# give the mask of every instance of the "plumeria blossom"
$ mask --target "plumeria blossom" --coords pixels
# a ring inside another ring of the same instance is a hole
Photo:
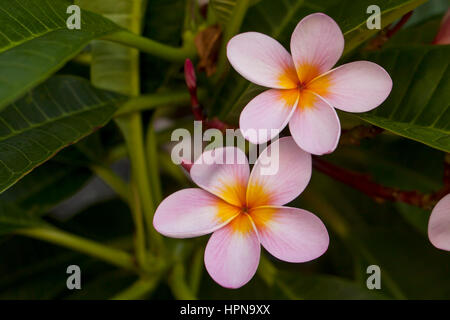
[[[318,155],[332,152],[336,148],[340,135],[340,123],[334,108],[349,112],[366,112],[380,105],[388,96],[392,87],[392,81],[388,73],[377,64],[366,61],[358,61],[345,64],[331,70],[343,53],[344,45],[344,37],[339,27],[333,19],[323,13],[315,13],[306,17],[299,22],[292,35],[290,45],[292,55],[278,42],[269,36],[255,32],[242,33],[232,38],[227,45],[227,56],[232,66],[244,77],[255,84],[271,88],[257,96],[247,104],[240,116],[240,128],[251,143],[262,143],[272,138],[270,135],[246,136],[244,132],[263,129],[268,130],[282,130],[289,122],[289,129],[295,141],[303,150]]]
[[[448,194],[440,200],[436,205],[432,211],[429,221],[428,228],[428,236],[430,241],[435,247],[443,250],[450,251],[450,194]]]
[[[204,260],[207,271],[216,282],[227,288],[238,288],[244,285],[253,277],[259,264],[261,245],[276,258],[290,262],[306,262],[321,256],[328,248],[329,238],[326,228],[318,217],[305,210],[282,206],[298,196],[306,188],[311,176],[311,155],[298,148],[292,137],[284,137],[274,142],[262,152],[251,171],[245,153],[234,147],[219,148],[204,152],[200,158],[196,160],[190,170],[191,179],[201,188],[184,189],[169,196],[157,208],[153,222],[156,230],[166,236],[176,238],[188,238],[212,233],[205,250]],[[278,170],[271,175],[263,175],[262,170],[268,157],[278,156]],[[236,161],[227,161],[230,155]],[[274,144],[278,144],[278,153],[275,148]]]

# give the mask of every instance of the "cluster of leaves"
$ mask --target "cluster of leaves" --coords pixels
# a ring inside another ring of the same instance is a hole
[[[149,217],[162,197],[190,183],[182,171],[170,162],[164,148],[172,128],[189,127],[189,97],[182,78],[182,61],[193,54],[194,36],[219,23],[222,32],[222,49],[218,54],[216,74],[211,77],[201,76],[199,85],[209,92],[201,100],[209,114],[234,125],[244,105],[261,90],[230,70],[223,53],[223,43],[238,32],[252,30],[268,34],[287,46],[292,31],[300,19],[312,12],[325,12],[338,22],[345,36],[346,46],[343,61],[361,59],[377,62],[387,70],[393,79],[394,87],[388,100],[375,111],[353,117],[340,112],[343,127],[368,122],[389,131],[357,146],[343,146],[326,159],[343,166],[371,174],[379,183],[397,188],[433,192],[441,187],[445,152],[450,152],[450,77],[448,67],[449,45],[430,45],[437,31],[445,4],[438,0],[410,0],[378,0],[383,28],[415,9],[416,22],[400,31],[379,50],[366,45],[379,35],[379,30],[368,30],[366,9],[373,1],[332,0],[232,1],[211,0],[206,11],[193,0],[105,0],[76,0],[82,8],[81,30],[70,30],[66,27],[68,0],[10,0],[0,2],[0,242],[0,298],[67,298],[72,299],[115,298],[280,298],[305,299],[450,298],[450,257],[434,249],[427,241],[426,228],[429,212],[403,204],[380,203],[317,172],[304,195],[290,205],[308,209],[322,218],[331,233],[330,247],[326,255],[316,261],[300,265],[289,265],[264,257],[257,276],[243,289],[231,291],[219,287],[203,272],[202,253],[206,239],[177,241],[165,239],[163,246],[154,246],[162,239],[154,235]],[[62,221],[49,214],[59,204],[81,190],[95,173],[112,186],[117,195],[83,209],[72,218]],[[73,263],[83,269],[83,290],[76,293],[67,290],[65,269]],[[372,264],[380,265],[382,272],[382,289],[375,293],[366,289],[366,267]],[[132,177],[128,184],[110,170],[110,164],[124,157],[130,158]],[[143,256],[138,243],[143,214],[148,224],[145,234],[151,240]],[[173,119],[168,129],[155,131],[153,122],[162,116]],[[113,250],[109,259],[94,249],[99,245]],[[29,236],[74,249],[69,250],[22,237]],[[142,34],[137,40],[129,33]],[[128,46],[138,46],[142,54]]]

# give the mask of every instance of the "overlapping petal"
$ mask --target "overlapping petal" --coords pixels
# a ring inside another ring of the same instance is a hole
[[[254,275],[258,267],[260,256],[260,244],[257,233],[253,226],[252,222],[246,214],[242,214],[236,218],[226,226],[214,232],[208,242],[205,252],[204,260],[206,268],[211,277],[222,286],[228,288],[239,288],[248,282]]]
[[[179,190],[163,200],[156,210],[154,217],[153,224],[156,230],[163,235],[175,238],[186,238],[204,235],[212,232],[220,228],[226,224],[239,213],[239,209],[230,205],[206,191],[196,188]]]
[[[450,251],[450,194],[448,194],[440,200],[436,205],[432,211],[429,221],[428,228],[428,235],[431,242],[434,246],[438,248],[443,250]]]
[[[321,92],[315,92],[320,95],[332,106],[338,109],[349,112],[364,112],[369,111],[380,105],[388,96],[392,88],[392,80],[387,72],[380,66],[372,62],[366,61],[356,61],[338,67],[316,79],[310,84],[313,88],[317,82],[327,82],[328,86],[321,85]]]
[[[319,97],[311,92],[307,91],[303,91],[300,97],[299,103],[289,123],[289,127],[293,138],[302,149],[312,154],[320,155],[330,153],[334,151],[338,143],[341,131],[339,119],[335,110]]]
[[[247,205],[252,208],[263,205],[282,205],[287,203],[297,197],[306,188],[311,176],[311,155],[300,149],[291,137],[284,137],[275,141],[261,153],[253,168],[249,179],[247,191]]]
[[[227,49],[227,56],[234,69],[247,79],[252,82],[259,85],[271,88],[288,89],[297,87],[298,80],[293,62],[291,56],[283,46],[274,39],[266,35],[255,32],[246,32],[235,36],[228,42]]]
[[[243,151],[234,147],[225,147],[207,151],[205,151],[195,162],[190,171],[191,178],[197,185],[233,205],[238,206],[245,204],[245,193],[250,171],[247,157]]]
[[[318,258],[327,250],[329,242],[329,237],[326,228],[320,219],[312,213],[302,209],[285,207],[272,207],[261,207],[251,210],[250,214],[256,226],[261,243],[267,251],[277,258],[284,261],[297,263],[309,261]]]
[[[287,124],[297,104],[299,93],[297,89],[286,90],[274,89],[270,89],[260,94],[249,102],[240,115],[240,128],[244,137],[252,143],[257,144],[267,142],[279,134]]]
[[[301,83],[305,83],[309,81],[332,68],[339,59],[342,54],[344,46],[344,37],[339,27],[335,21],[327,15],[320,13],[316,13],[307,16],[298,23],[292,35],[290,44],[292,57],[296,68],[297,73]]]

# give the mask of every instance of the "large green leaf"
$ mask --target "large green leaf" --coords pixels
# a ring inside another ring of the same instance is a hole
[[[4,191],[32,169],[51,157],[61,149],[87,135],[110,120],[123,98],[117,95],[91,87],[87,81],[73,77],[56,76],[34,90],[18,101],[10,105],[0,113],[0,191]]]
[[[391,76],[394,84],[391,94],[383,105],[371,112],[359,115],[362,119],[400,135],[423,143],[446,152],[450,152],[450,71],[449,67],[450,46],[417,45],[419,46],[406,47],[402,46],[389,48],[380,52],[370,54],[364,58],[376,62],[385,68]]]
[[[352,50],[371,37],[380,30],[374,29],[368,29],[366,23],[369,16],[366,12],[369,6],[375,4],[380,7],[381,15],[380,21],[381,25],[381,29],[395,21],[405,14],[427,1],[428,0],[380,0],[375,3],[370,0],[357,1],[349,0],[339,1],[337,5],[329,9],[329,14],[334,18],[341,28],[345,37],[345,45],[344,54]]]
[[[345,44],[344,55],[374,35],[378,30],[369,30],[365,24],[369,16],[366,12],[368,6],[375,4],[370,0],[355,1],[351,0],[327,0],[318,2],[307,0],[303,1],[291,0],[275,1],[263,0],[250,8],[244,21],[241,31],[257,31],[269,35],[279,41],[288,49],[292,32],[299,21],[305,16],[314,12],[324,12],[331,16],[340,26],[345,38]],[[236,122],[239,114],[251,97],[250,91],[255,90],[253,85],[233,71],[226,79],[224,88],[216,94],[221,97],[226,97],[216,101],[213,105],[212,112],[231,122]],[[383,0],[376,3],[381,8],[381,25],[385,26],[399,18],[404,14],[425,2],[427,0]]]
[[[2,71],[0,78],[0,109],[4,107],[30,89],[44,80],[60,68],[69,60],[75,56],[89,41],[120,29],[117,25],[93,13],[85,11],[81,12],[81,30],[68,30],[66,22],[69,16],[66,11],[71,2],[63,0],[9,0],[0,2],[0,24],[2,29],[0,33],[0,66]]]
[[[235,7],[238,0],[212,0],[208,3],[211,7],[218,22],[223,26],[225,26],[231,18],[232,16],[234,7]],[[251,0],[249,4],[251,6],[262,0]]]
[[[91,82],[97,87],[129,95],[139,95],[139,75],[138,71],[139,63],[139,53],[137,50],[118,44],[100,40],[95,40],[92,45]],[[85,9],[101,14],[110,19],[119,25],[137,33],[140,31],[141,11],[136,9],[143,6],[143,0],[118,0],[113,7],[109,1],[101,0],[78,0],[75,2]]]

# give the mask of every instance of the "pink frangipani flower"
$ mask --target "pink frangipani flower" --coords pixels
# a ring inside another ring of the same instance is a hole
[[[429,221],[428,228],[428,236],[430,241],[435,247],[443,250],[450,251],[450,194],[447,194],[438,202],[432,211]]]
[[[227,288],[238,288],[244,285],[253,277],[259,264],[261,245],[276,258],[290,262],[306,262],[321,256],[328,248],[329,238],[326,228],[318,217],[305,210],[282,206],[297,197],[307,185],[311,176],[311,155],[298,148],[292,137],[284,137],[274,142],[262,152],[251,171],[245,153],[234,147],[219,148],[204,152],[200,158],[195,161],[190,171],[191,178],[200,188],[183,189],[165,198],[156,211],[153,223],[156,230],[166,236],[174,238],[188,238],[212,233],[205,250],[204,260],[207,271],[216,282]],[[264,175],[262,170],[268,158],[277,153],[274,144],[278,144],[278,170],[271,175]],[[223,161],[231,155],[235,162]],[[206,163],[206,159],[214,160]]]
[[[344,47],[344,37],[339,27],[333,19],[323,13],[315,13],[306,17],[299,22],[292,35],[290,45],[292,57],[279,42],[269,36],[255,32],[248,32],[237,35],[230,40],[227,47],[227,55],[231,64],[243,77],[256,84],[271,88],[257,96],[247,104],[240,116],[240,128],[247,139],[254,144],[261,143],[274,137],[267,133],[257,136],[244,134],[248,130],[281,130],[289,123],[290,132],[298,145],[305,151],[319,155],[332,152],[336,148],[340,135],[340,123],[335,108],[349,112],[366,112],[380,105],[388,96],[392,87],[392,81],[388,73],[377,64],[366,61],[351,62],[330,70],[341,57]]]

